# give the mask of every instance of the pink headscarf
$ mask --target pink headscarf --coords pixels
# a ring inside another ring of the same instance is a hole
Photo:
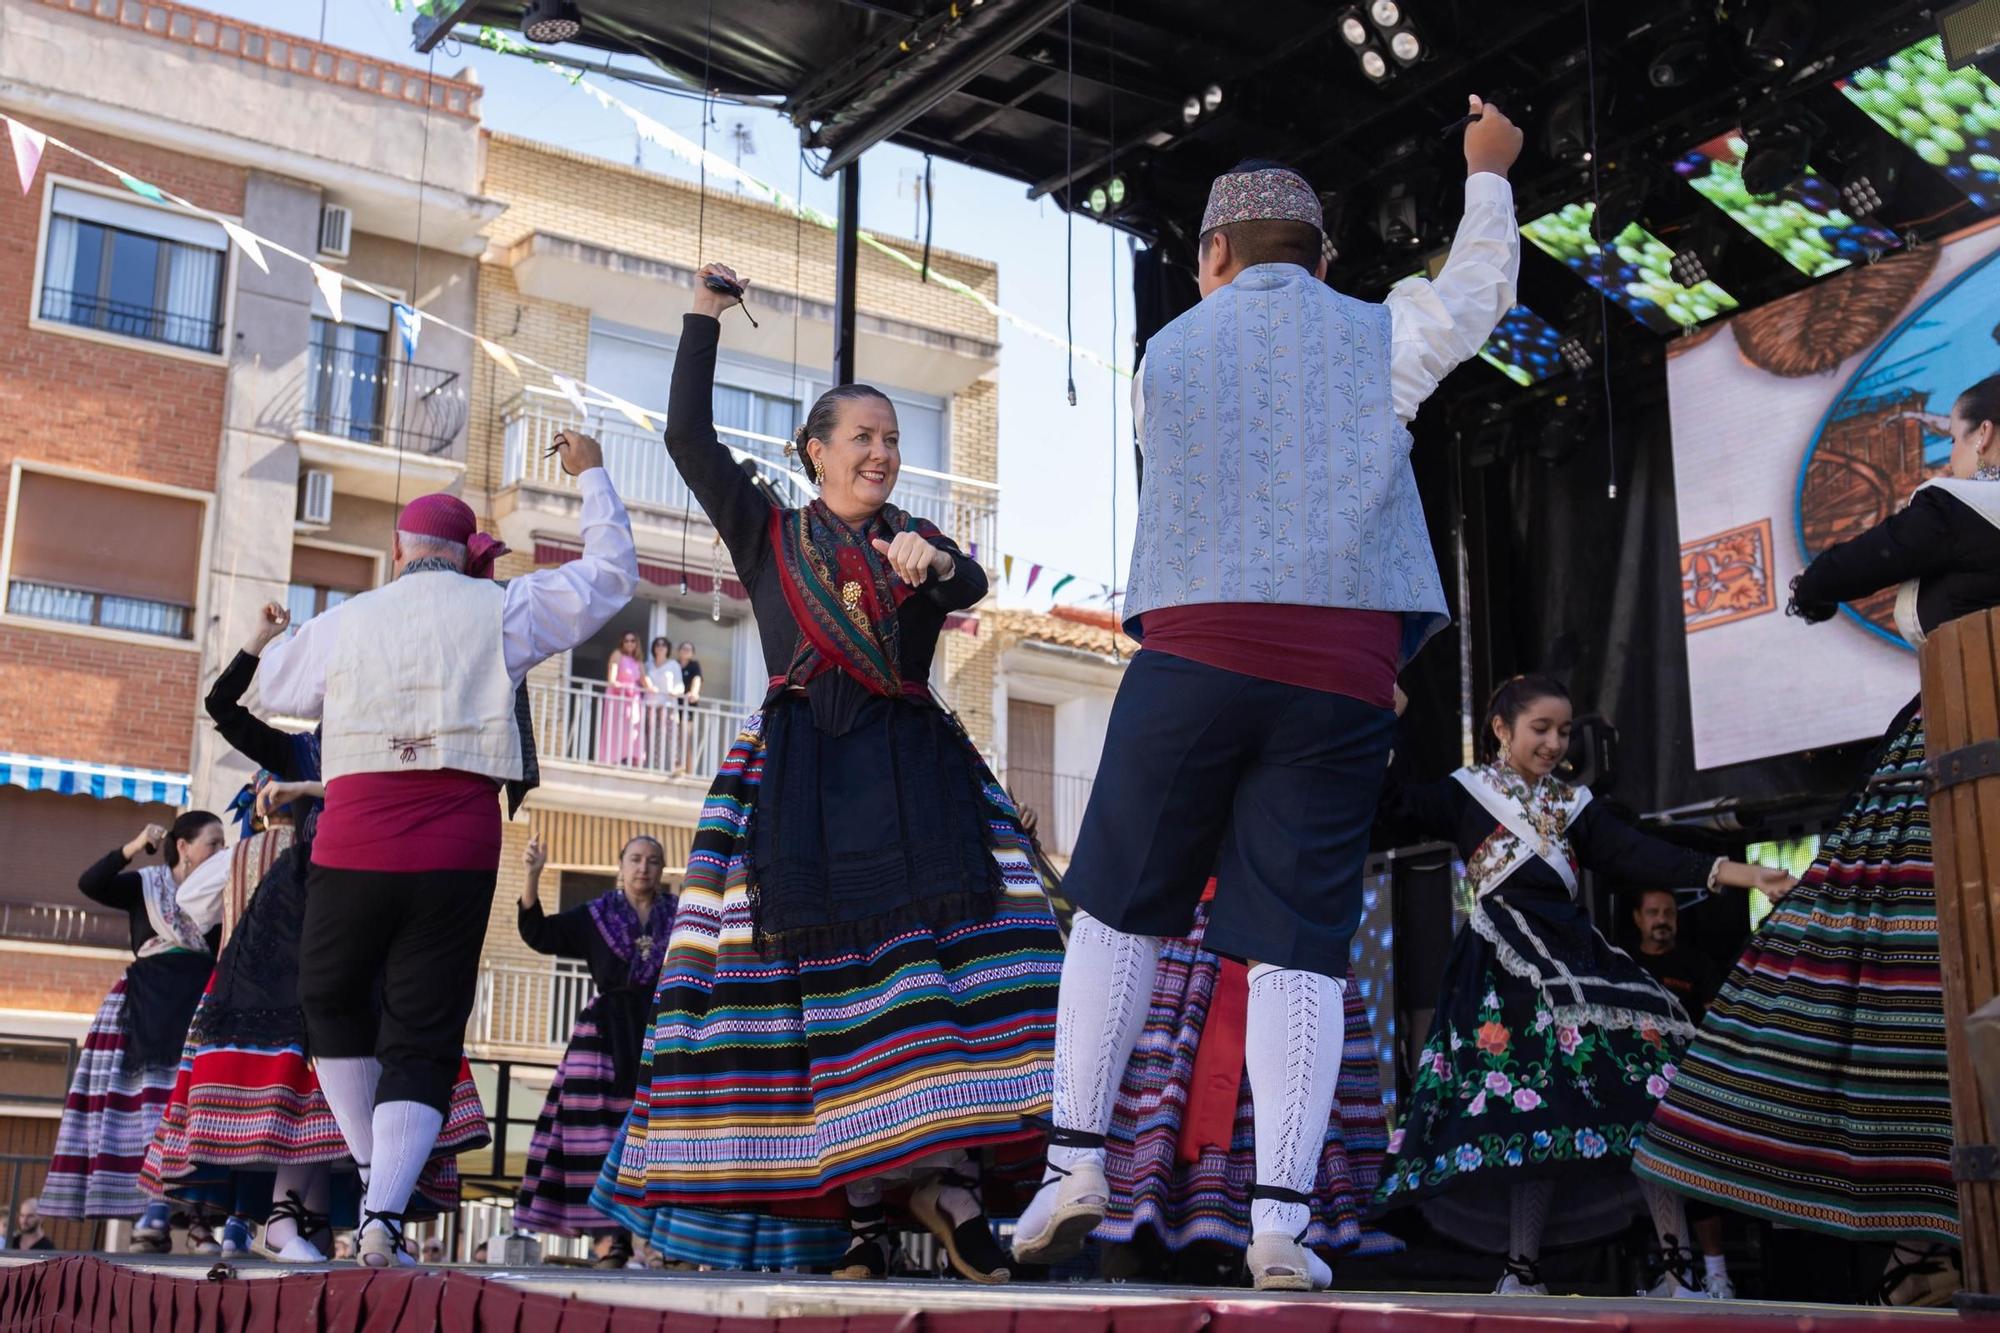
[[[467,547],[469,557],[465,572],[471,577],[492,578],[494,561],[510,549],[497,539],[478,530],[476,517],[470,507],[458,498],[446,493],[432,493],[414,499],[404,508],[397,524],[397,531],[459,543]]]

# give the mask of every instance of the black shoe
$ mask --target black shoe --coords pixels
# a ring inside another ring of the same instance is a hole
[[[948,1170],[912,1192],[909,1209],[943,1247],[952,1268],[963,1277],[982,1284],[1002,1284],[1011,1278],[1011,1261],[993,1237],[991,1226],[983,1211],[962,1222],[954,1222],[940,1203],[939,1195],[947,1187],[966,1189],[977,1200],[980,1181]]]

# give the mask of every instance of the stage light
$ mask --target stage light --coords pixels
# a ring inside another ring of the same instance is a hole
[[[1192,126],[1199,118],[1202,112],[1202,106],[1199,98],[1190,95],[1184,101],[1182,110],[1184,123]]]
[[[1669,277],[1681,287],[1694,288],[1715,277],[1728,239],[1725,229],[1715,223],[1703,220],[1690,224],[1675,240],[1674,252],[1669,264]]]
[[[1594,364],[1594,360],[1586,344],[1575,335],[1566,335],[1560,341],[1557,349],[1559,354],[1574,373],[1580,375],[1591,369]]]
[[[1358,9],[1351,9],[1340,19],[1339,26],[1342,37],[1350,46],[1358,48],[1368,45],[1370,40],[1369,31],[1362,19]]]
[[[2000,45],[2000,0],[1961,0],[1961,2],[1939,6],[1934,13],[1947,67],[1954,70],[1987,57]]]
[[[1219,85],[1209,84],[1200,95],[1204,111],[1208,113],[1214,113],[1222,103],[1224,94]]]
[[[1093,187],[1088,196],[1086,203],[1090,211],[1101,216],[1106,212],[1109,202],[1107,191],[1103,186]]]
[[[1838,144],[1823,145],[1816,149],[1820,170],[1836,184],[1843,208],[1855,218],[1868,218],[1878,213],[1895,194],[1900,183],[1901,167],[1893,147],[1885,141],[1876,141],[1865,147],[1853,148]]]
[[[1754,0],[1738,12],[1745,60],[1754,68],[1774,73],[1795,69],[1812,40],[1814,25],[1812,6],[1800,0]]]
[[[1558,100],[1551,108],[1543,126],[1542,145],[1547,155],[1558,162],[1566,164],[1587,163],[1590,159],[1587,113],[1583,94],[1574,92]]]
[[[1781,112],[1754,127],[1745,127],[1746,150],[1741,169],[1744,186],[1752,195],[1765,196],[1774,194],[1791,184],[1806,172],[1812,148],[1812,128],[1803,115],[1794,116]]]
[[[1390,70],[1386,60],[1378,49],[1371,47],[1360,52],[1359,60],[1363,73],[1372,81],[1378,83],[1385,82],[1390,76]]]
[[[1707,41],[1696,37],[1688,37],[1671,43],[1654,56],[1648,67],[1649,82],[1655,87],[1670,88],[1685,86],[1699,76],[1702,64],[1707,54]]]
[[[1391,248],[1414,249],[1422,244],[1422,234],[1416,201],[1405,182],[1397,182],[1384,193],[1378,202],[1374,220],[1374,230],[1383,243]]]
[[[1413,31],[1405,29],[1392,34],[1389,42],[1391,54],[1401,63],[1407,65],[1415,63],[1423,53],[1420,40]]]
[[[1378,27],[1386,29],[1393,28],[1401,22],[1402,14],[1400,7],[1394,0],[1374,0],[1370,7],[1370,17]]]
[[[1122,205],[1127,197],[1127,186],[1122,176],[1114,176],[1106,186],[1109,203],[1114,206]]]
[[[1683,287],[1695,287],[1708,280],[1710,275],[1703,257],[1697,249],[1691,247],[1676,251],[1670,260],[1669,275],[1675,283]]]
[[[574,0],[530,0],[524,9],[521,22],[521,33],[530,41],[544,46],[571,41],[581,30],[581,13]]]

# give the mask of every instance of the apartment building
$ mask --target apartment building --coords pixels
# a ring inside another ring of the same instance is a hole
[[[350,290],[337,323],[305,267],[273,257],[265,273],[214,222],[159,203],[52,146],[29,193],[0,189],[0,409],[15,426],[0,443],[0,837],[9,859],[0,905],[0,1204],[38,1187],[73,1044],[128,957],[124,922],[88,912],[74,885],[81,868],[143,827],[190,805],[219,810],[249,774],[208,728],[200,699],[270,599],[304,618],[383,579],[397,499],[463,483],[470,347],[434,338],[408,354],[393,335],[388,304]],[[407,300],[469,325],[484,228],[500,209],[479,196],[479,87],[161,0],[12,0],[0,8],[0,108],[137,177]]]
[[[736,311],[726,316],[715,408],[725,441],[793,503],[806,494],[781,452],[806,407],[830,382],[835,256],[831,233],[727,188],[700,193],[696,185],[508,135],[488,134],[481,191],[506,207],[491,227],[478,285],[478,333],[658,416],[643,428],[603,396],[582,404],[483,359],[473,370],[467,492],[515,554],[502,564],[502,576],[563,560],[580,548],[575,487],[544,454],[557,429],[581,426],[597,436],[633,519],[643,580],[638,598],[591,642],[537,669],[529,682],[543,781],[508,834],[472,1037],[474,1053],[523,1061],[549,1058],[589,989],[580,967],[530,955],[514,927],[522,848],[533,833],[551,847],[545,897],[572,905],[608,888],[619,848],[633,832],[650,832],[667,846],[670,884],[679,878],[709,776],[767,685],[751,609],[722,549],[666,456],[660,430],[679,329],[701,262],[725,261],[750,278],[755,328]],[[890,259],[864,249],[859,284],[858,374],[895,400],[903,437],[897,502],[937,523],[990,565],[997,564],[997,326],[991,314]],[[605,684],[609,659],[624,632],[693,645],[703,680],[699,703],[666,717],[647,713],[633,743],[629,708]],[[945,636],[935,681],[983,747],[994,737],[993,668],[977,611],[957,618]],[[934,250],[933,268],[997,297],[996,268],[967,256]],[[536,1080],[524,1074],[514,1096],[532,1099]]]

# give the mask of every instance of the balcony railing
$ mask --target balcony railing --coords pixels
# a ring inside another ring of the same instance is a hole
[[[481,967],[474,1009],[468,1027],[467,1040],[476,1046],[525,1048],[546,1047],[560,1049],[570,1040],[578,1012],[595,996],[594,985],[583,963],[557,958],[546,965],[487,963]]]
[[[596,409],[582,418],[562,395],[530,388],[510,400],[505,410],[505,453],[503,486],[525,482],[549,489],[574,490],[574,482],[548,454],[556,432],[565,428],[586,430],[602,443],[607,470],[625,503],[686,513],[696,506],[657,433],[643,431],[618,415],[605,416]],[[989,563],[997,560],[997,513],[999,488],[996,484],[906,465],[901,468],[894,495],[895,504],[930,521],[977,558]],[[765,476],[799,476],[783,453],[787,441],[722,426],[717,431],[725,443],[753,459]],[[792,503],[799,492],[781,485],[778,490]]]
[[[1071,855],[1095,778],[1031,768],[1009,767],[1003,781],[1016,803],[1033,810],[1038,820],[1038,837],[1046,853],[1066,857]]]
[[[689,706],[656,695],[614,696],[604,681],[572,679],[557,684],[529,681],[537,754],[544,759],[560,759],[623,772],[685,777],[705,784],[717,769],[751,707],[725,700],[704,700]]]
[[[465,426],[467,408],[461,372],[386,357],[317,341],[309,345],[307,369],[300,391],[299,429],[361,443],[432,455],[447,454]]]
[[[40,318],[209,353],[217,352],[220,324],[214,317],[112,300],[93,292],[74,291],[48,286],[41,291]]]
[[[8,586],[7,609],[11,614],[78,625],[86,625],[183,640],[189,638],[190,608],[180,605],[93,592],[88,590],[15,579]]]
[[[130,947],[130,928],[126,918],[65,904],[0,902],[0,938],[15,940],[97,947],[120,948]]]

